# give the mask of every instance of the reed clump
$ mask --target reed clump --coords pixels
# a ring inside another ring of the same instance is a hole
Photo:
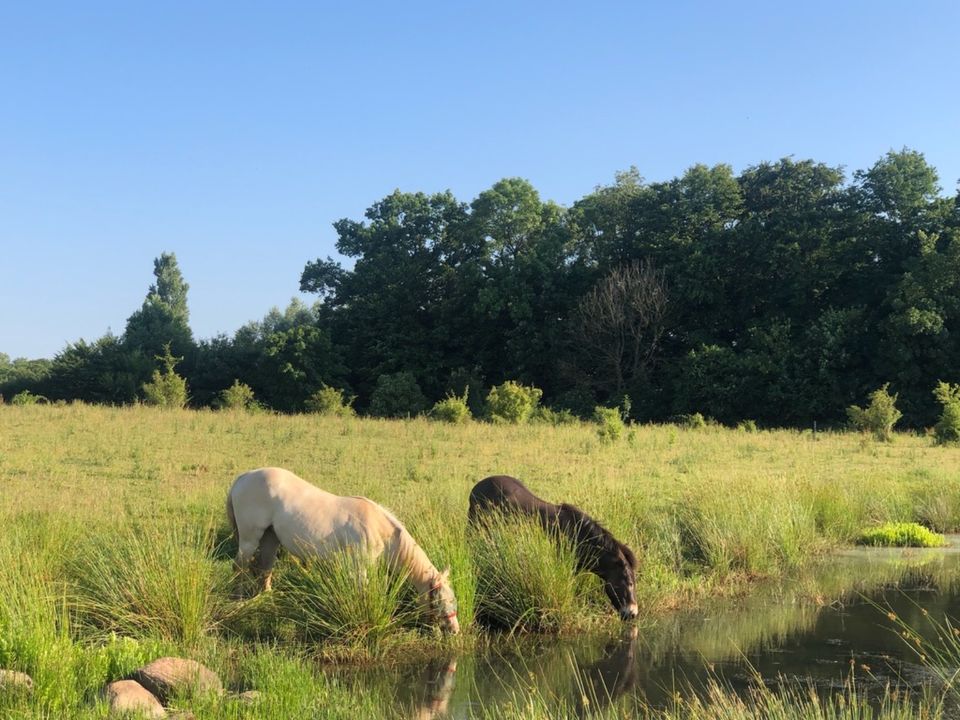
[[[570,629],[592,614],[587,601],[590,576],[576,570],[576,550],[572,542],[559,534],[548,533],[530,519],[500,514],[491,514],[468,533],[473,560],[476,585],[476,616],[484,624],[514,632],[559,632]]]

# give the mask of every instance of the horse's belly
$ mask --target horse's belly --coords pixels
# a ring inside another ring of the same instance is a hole
[[[340,523],[318,522],[302,517],[294,517],[274,524],[274,530],[284,547],[298,557],[321,556],[348,548],[361,548],[372,550],[367,542],[365,533],[352,522]]]

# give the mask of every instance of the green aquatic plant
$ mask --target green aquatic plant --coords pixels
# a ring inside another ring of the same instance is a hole
[[[934,532],[916,523],[900,523],[887,523],[878,527],[870,528],[863,531],[857,540],[857,544],[876,546],[916,547],[941,547],[947,544],[944,536]]]

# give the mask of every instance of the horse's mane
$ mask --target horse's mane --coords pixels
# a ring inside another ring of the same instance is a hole
[[[635,555],[627,546],[616,539],[612,533],[586,513],[574,505],[563,503],[558,506],[561,514],[565,513],[571,517],[577,527],[586,535],[586,539],[594,545],[613,554],[620,552],[624,555],[631,567],[635,569],[637,563]]]

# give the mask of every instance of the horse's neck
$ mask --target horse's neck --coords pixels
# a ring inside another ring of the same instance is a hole
[[[394,537],[394,546],[391,550],[393,561],[408,571],[410,579],[419,592],[425,592],[430,589],[439,573],[420,546],[416,542],[405,528],[400,527]]]

